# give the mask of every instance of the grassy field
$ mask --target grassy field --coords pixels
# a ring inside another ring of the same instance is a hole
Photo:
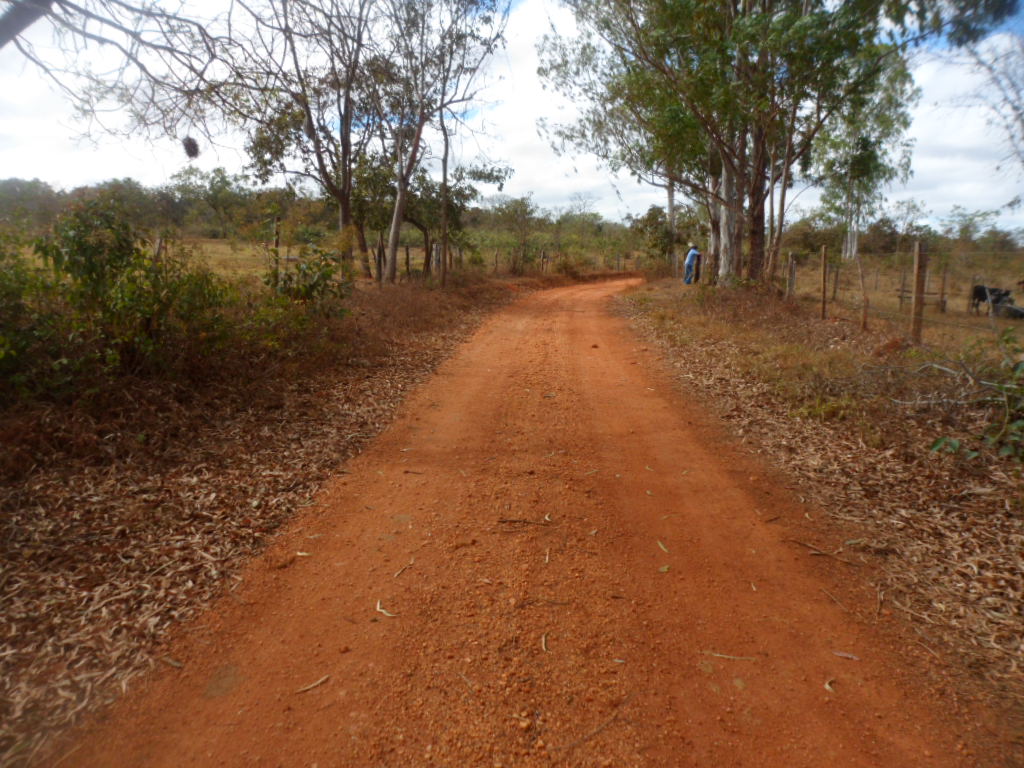
[[[1018,301],[1024,302],[1024,294],[1015,285],[1024,277],[1024,253],[980,254],[975,257],[954,257],[938,254],[931,257],[924,317],[923,342],[949,350],[962,349],[981,339],[989,338],[1008,328],[1021,328],[1024,321],[987,316],[984,305],[978,315],[968,310],[970,292],[973,285],[980,284],[1013,290]],[[908,335],[911,316],[911,300],[900,301],[900,284],[910,290],[913,278],[910,256],[905,255],[895,265],[892,257],[876,257],[864,256],[865,284],[870,304],[869,321],[898,335]],[[838,291],[835,285],[835,272],[830,273],[827,291],[832,312],[838,312],[848,317],[859,317],[862,297],[857,267],[854,263],[844,263],[839,270]],[[820,264],[812,262],[798,268],[796,294],[803,302],[820,303]],[[938,305],[944,270],[946,274],[945,288],[946,306],[943,312]]]
[[[238,278],[260,277],[268,267],[270,255],[262,244],[227,240],[209,239],[189,239],[183,242],[185,246],[192,249],[197,260],[217,273],[227,277]],[[410,263],[412,270],[422,270],[424,248],[409,248]],[[299,251],[296,247],[282,246],[280,250],[281,259],[287,260]],[[399,274],[405,274],[405,251],[403,246],[399,253]]]

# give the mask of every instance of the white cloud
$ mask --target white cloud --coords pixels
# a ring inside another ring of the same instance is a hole
[[[591,156],[559,156],[539,131],[538,120],[543,117],[552,122],[569,122],[578,114],[576,108],[556,92],[544,88],[536,73],[540,62],[536,47],[543,34],[554,28],[563,34],[571,34],[575,27],[572,13],[552,0],[526,0],[516,5],[510,17],[506,36],[509,44],[496,58],[489,73],[492,84],[483,94],[491,103],[482,111],[474,125],[479,134],[468,142],[468,147],[479,146],[490,159],[508,162],[516,171],[503,191],[513,197],[532,193],[534,201],[543,208],[556,209],[567,205],[572,194],[581,193],[596,197],[595,209],[607,218],[618,219],[629,213],[642,213],[651,204],[664,204],[664,193],[660,190],[638,185],[629,177],[614,177]]]
[[[970,69],[961,59],[929,57],[919,62],[914,71],[915,81],[922,90],[922,98],[914,110],[910,136],[914,139],[913,176],[905,186],[892,190],[890,196],[893,201],[912,197],[922,201],[932,213],[933,222],[940,220],[956,205],[972,210],[998,210],[1021,192],[1021,170],[1014,163],[1006,161],[1007,151],[1004,139],[990,124],[985,110],[976,104],[976,96],[987,88],[983,77]],[[1024,213],[1017,211],[1003,211],[998,225],[1009,228],[1024,227]]]
[[[503,191],[514,196],[530,194],[542,208],[555,209],[566,205],[575,192],[596,197],[595,209],[610,219],[644,212],[650,204],[664,205],[664,191],[639,185],[629,177],[614,178],[591,157],[558,156],[538,133],[537,118],[559,121],[571,120],[576,109],[556,93],[544,89],[536,74],[538,63],[536,43],[553,26],[563,33],[573,30],[572,14],[553,0],[522,0],[512,11],[507,32],[508,46],[492,64],[483,97],[490,103],[471,119],[478,133],[461,137],[456,161],[471,162],[482,152],[489,160],[507,162],[516,172]],[[62,189],[128,175],[147,185],[160,184],[189,163],[176,140],[167,138],[153,142],[100,137],[96,144],[75,140],[85,127],[74,120],[68,101],[35,69],[26,65],[12,46],[0,50],[0,177],[40,178]],[[1011,199],[1021,190],[1017,168],[1003,163],[1005,152],[1000,138],[988,125],[982,109],[965,107],[964,99],[985,85],[965,68],[931,58],[918,63],[914,77],[924,91],[910,132],[916,141],[913,179],[904,187],[890,191],[890,200],[912,197],[922,200],[938,220],[956,204],[971,209],[996,209]],[[227,147],[206,147],[195,163],[204,169],[222,165],[232,172],[241,172],[245,161],[240,151]],[[999,224],[1009,227],[1024,226],[1023,212],[1003,213]],[[814,201],[811,191],[799,199],[804,206]],[[34,35],[49,35],[42,27]]]

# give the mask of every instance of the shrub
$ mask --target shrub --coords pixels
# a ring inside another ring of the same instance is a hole
[[[996,340],[997,363],[973,363],[962,356],[955,369],[947,366],[933,366],[963,381],[970,389],[970,398],[988,407],[988,424],[976,440],[1002,457],[1012,459],[1018,462],[1024,461],[1024,345],[1018,340],[1014,328],[1005,330]],[[935,441],[931,449],[937,452],[962,453],[968,458],[979,456],[979,451],[968,447],[968,440],[946,436]]]
[[[114,199],[101,197],[75,204],[58,219],[51,233],[36,243],[36,251],[52,268],[70,304],[62,320],[71,325],[72,335],[92,339],[97,347],[95,354],[109,372],[138,373],[171,366],[186,339],[203,338],[213,344],[226,297],[226,285],[208,270],[193,266],[190,252],[172,247],[155,254],[128,220],[122,206]]]
[[[337,301],[348,295],[352,287],[351,275],[347,274],[342,262],[337,256],[310,244],[302,249],[296,261],[281,266],[279,257],[275,253],[270,253],[270,264],[263,281],[271,290],[278,294],[329,313],[340,308]]]

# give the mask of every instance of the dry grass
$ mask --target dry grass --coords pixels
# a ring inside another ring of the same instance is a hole
[[[879,603],[908,615],[928,647],[947,650],[961,668],[982,679],[993,700],[1010,706],[1016,717],[1024,714],[1024,510],[1020,466],[988,456],[972,461],[928,451],[937,436],[980,433],[987,416],[981,409],[951,406],[956,386],[940,374],[915,372],[929,352],[906,347],[898,330],[878,321],[870,333],[859,332],[856,313],[832,309],[833,318],[823,323],[815,317],[816,306],[740,291],[686,290],[675,281],[664,281],[639,290],[624,304],[638,326],[664,346],[687,389],[715,405],[742,440],[799,479],[801,490],[832,515],[862,531],[843,546],[880,563]]]
[[[158,663],[176,663],[160,654],[159,644],[169,627],[186,619],[214,595],[236,583],[235,572],[295,510],[307,502],[330,473],[384,427],[409,388],[430,372],[491,308],[527,285],[474,281],[445,293],[406,286],[360,289],[352,298],[341,345],[319,349],[316,357],[290,356],[283,365],[251,366],[247,375],[217,380],[200,392],[152,382],[126,382],[99,407],[38,405],[0,414],[0,454],[18,454],[16,479],[0,487],[0,765],[29,765],[51,736],[70,726],[82,712],[115,698],[137,675]]]
[[[198,262],[207,266],[216,273],[226,277],[247,279],[260,277],[266,270],[268,265],[268,255],[264,244],[205,238],[187,238],[182,244],[193,251]],[[414,271],[423,269],[423,247],[414,247],[409,249],[411,267]],[[288,245],[282,245],[280,251],[281,258],[286,259],[296,254],[299,249]],[[405,251],[403,247],[399,252],[399,277],[405,277]],[[355,268],[361,273],[361,267],[358,263]]]
[[[1015,284],[1024,277],[1024,255],[1016,254],[982,257],[974,261],[951,257],[946,273],[946,312],[941,312],[937,304],[941,287],[942,262],[939,256],[933,257],[926,290],[937,294],[928,297],[924,315],[923,338],[926,343],[953,351],[960,350],[1005,328],[1024,327],[1021,321],[987,317],[983,306],[981,314],[971,314],[968,309],[971,288],[976,282],[1014,290],[1017,299],[1024,302],[1024,296]],[[910,301],[899,302],[899,290],[902,283],[908,290],[912,287],[912,268],[905,265],[909,257],[903,256],[903,268],[893,266],[888,260],[865,256],[865,283],[869,299],[871,320],[896,333],[909,335]],[[840,268],[838,290],[835,294],[840,308],[850,314],[860,311],[862,296],[856,264],[845,264]],[[820,302],[820,265],[809,262],[797,271],[797,296],[811,305]],[[828,280],[828,295],[831,301],[834,287],[834,272]]]
[[[242,279],[259,278],[267,268],[267,255],[262,245],[257,243],[246,243],[229,240],[207,239],[185,239],[181,244],[186,248],[192,250],[197,262],[208,267],[214,272],[225,277]]]

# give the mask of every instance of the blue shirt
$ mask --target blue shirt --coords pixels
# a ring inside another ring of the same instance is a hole
[[[685,265],[690,266],[695,264],[696,260],[700,255],[699,250],[694,247],[690,249],[686,255],[685,260]]]

